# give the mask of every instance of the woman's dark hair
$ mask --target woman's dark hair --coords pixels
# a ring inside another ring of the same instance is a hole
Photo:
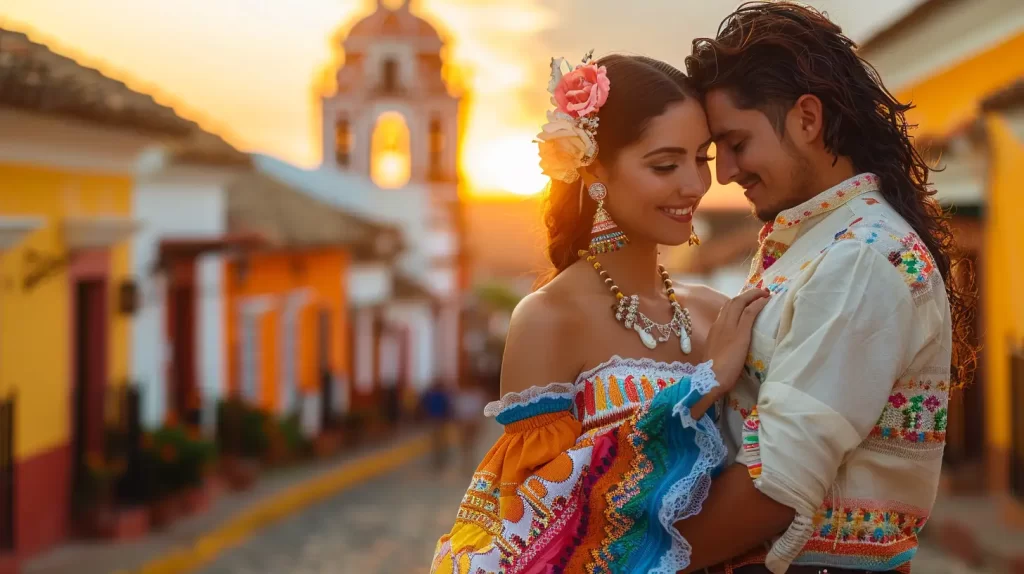
[[[598,160],[609,169],[621,150],[640,139],[651,120],[663,114],[670,105],[691,98],[697,98],[697,93],[683,72],[664,62],[647,57],[627,55],[608,55],[596,61],[597,65],[606,67],[611,86],[607,100],[598,113],[600,123],[596,138],[599,149]],[[582,184],[580,180],[570,184],[552,179],[545,205],[544,218],[548,236],[547,255],[554,269],[540,279],[537,285],[543,285],[579,259],[578,251],[587,249],[596,205],[593,201],[584,201],[580,210]]]
[[[976,364],[976,350],[972,339],[974,304],[973,275],[968,271],[955,278],[952,268],[967,261],[957,261],[954,237],[950,225],[929,184],[930,167],[914,146],[904,114],[914,106],[899,102],[883,84],[876,70],[856,53],[856,44],[842,33],[842,29],[817,10],[787,1],[761,1],[744,3],[721,23],[716,38],[695,38],[692,53],[686,60],[687,72],[701,94],[713,89],[725,89],[740,108],[761,110],[782,135],[785,115],[802,95],[811,94],[820,98],[824,112],[824,144],[833,157],[849,157],[858,172],[874,172],[881,180],[881,194],[914,229],[930,251],[945,282],[952,314],[954,346],[953,353],[954,376],[960,384],[969,380]]]

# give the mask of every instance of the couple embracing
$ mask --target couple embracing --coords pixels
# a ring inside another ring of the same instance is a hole
[[[907,572],[936,495],[944,445],[948,392],[958,370],[953,359],[971,354],[958,335],[968,309],[951,278],[952,236],[928,185],[929,169],[908,138],[904,105],[892,96],[840,28],[813,9],[785,1],[746,3],[724,21],[716,37],[695,40],[685,73],[659,60],[616,54],[570,66],[553,60],[550,90],[554,107],[538,139],[542,169],[552,179],[546,221],[553,274],[513,314],[502,371],[502,398],[486,408],[505,430],[477,468],[451,531],[438,542],[433,573],[780,572]],[[763,226],[745,290],[732,299],[705,286],[675,283],[658,263],[658,245],[697,244],[691,221],[711,183],[709,147],[715,143],[717,179],[740,184]]]

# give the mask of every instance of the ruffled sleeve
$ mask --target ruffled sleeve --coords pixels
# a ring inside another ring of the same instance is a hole
[[[643,538],[632,544],[624,544],[633,536],[626,534],[618,541],[619,545],[642,549],[620,557],[627,567],[624,571],[670,574],[686,569],[690,562],[692,548],[674,525],[699,513],[708,495],[713,477],[723,468],[728,452],[711,412],[694,419],[691,409],[718,386],[710,361],[696,366],[692,374],[658,394],[645,414],[628,425],[630,442],[637,445],[636,459],[646,468],[638,478],[632,499],[622,504],[619,514],[633,524],[648,524],[647,528],[635,529]],[[636,441],[632,437],[644,437]]]
[[[583,429],[573,412],[574,384],[557,384],[505,395],[501,400],[486,406],[485,413],[504,425],[504,432],[488,452],[474,474],[458,511],[456,523],[451,531],[439,540],[432,566],[431,573],[465,572],[482,568],[486,571],[500,571],[502,525],[504,521],[518,522],[527,511],[517,490],[530,488],[529,479],[533,476],[564,476],[572,472],[572,460],[562,454],[574,446]]]

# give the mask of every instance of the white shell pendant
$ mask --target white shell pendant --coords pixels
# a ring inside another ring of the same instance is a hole
[[[634,329],[638,334],[643,344],[649,349],[655,349],[657,345],[657,341],[654,336],[650,333],[646,331],[638,324],[634,324]]]
[[[692,350],[692,346],[690,338],[685,328],[682,328],[680,335],[680,348],[684,354],[689,354]]]

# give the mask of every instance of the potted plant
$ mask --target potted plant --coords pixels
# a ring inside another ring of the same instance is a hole
[[[307,458],[312,453],[312,444],[303,431],[300,415],[296,412],[279,421],[279,432],[293,460]]]
[[[329,458],[338,453],[342,446],[343,442],[343,436],[339,430],[329,428],[324,430],[314,438],[312,447],[314,456],[319,459]]]
[[[78,494],[82,510],[80,525],[87,537],[109,537],[114,534],[116,523],[116,516],[114,490],[117,481],[125,469],[124,460],[117,458],[109,458],[101,453],[92,452],[86,455],[84,481]]]
[[[266,464],[271,467],[279,467],[288,463],[290,459],[287,443],[278,422],[269,416],[264,422],[268,445],[263,458]]]
[[[181,506],[175,495],[176,478],[174,474],[174,468],[180,455],[176,446],[167,440],[166,433],[161,433],[162,429],[153,433],[144,434],[142,441],[143,463],[146,497],[150,502],[150,522],[157,527],[165,526],[177,519],[180,514]]]
[[[361,444],[366,436],[367,426],[369,419],[367,412],[363,410],[355,410],[347,413],[341,418],[342,431],[345,444],[349,446],[357,446]]]
[[[216,446],[213,442],[203,439],[197,429],[192,429],[181,444],[182,452],[179,462],[181,466],[181,478],[183,491],[182,499],[184,513],[191,514],[199,513],[208,509],[212,501],[211,496],[211,490],[206,487],[206,479],[216,457]]]
[[[235,396],[218,404],[217,433],[218,449],[221,454],[220,461],[220,472],[228,486],[234,490],[246,490],[254,483],[259,472],[259,462],[270,447],[265,421],[266,416],[262,411],[250,407]]]
[[[390,431],[390,425],[383,413],[378,409],[367,409],[363,417],[366,435],[373,441],[378,441],[388,436]]]
[[[207,492],[203,488],[203,479],[215,455],[215,445],[201,438],[196,429],[189,429],[176,425],[166,425],[146,437],[146,449],[152,491],[153,509],[153,521],[157,524],[167,524],[183,513],[192,513],[204,509],[208,504]]]

